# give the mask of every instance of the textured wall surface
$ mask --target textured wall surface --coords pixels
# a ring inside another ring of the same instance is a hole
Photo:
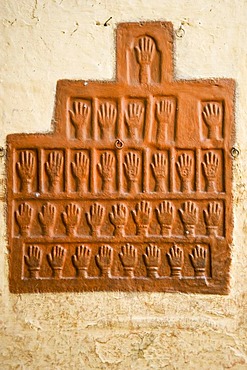
[[[245,0],[232,1],[226,0],[211,1],[175,0],[124,0],[2,0],[0,4],[1,19],[0,34],[2,48],[0,73],[1,77],[0,104],[1,127],[0,146],[5,146],[6,134],[17,132],[45,132],[50,130],[56,84],[57,79],[115,79],[115,30],[117,22],[147,20],[170,20],[177,30],[182,21],[185,32],[184,37],[176,39],[175,52],[176,78],[188,79],[214,77],[231,77],[236,79],[236,144],[240,150],[240,155],[234,161],[234,241],[232,245],[231,293],[227,296],[173,294],[123,293],[37,294],[12,295],[8,291],[8,259],[6,222],[5,185],[5,158],[0,158],[0,236],[1,240],[0,257],[0,357],[1,369],[172,369],[247,369],[247,206],[246,163],[247,147],[246,137],[247,123],[247,61],[246,26],[247,4]],[[103,23],[111,16],[108,27]]]

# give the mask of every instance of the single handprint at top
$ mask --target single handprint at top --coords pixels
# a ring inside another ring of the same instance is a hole
[[[156,153],[153,157],[153,163],[151,163],[151,166],[153,170],[154,176],[156,181],[155,190],[157,192],[164,192],[166,191],[166,187],[167,167],[167,160],[165,154],[161,153]]]
[[[86,135],[87,127],[90,111],[90,107],[85,102],[79,101],[75,101],[73,104],[73,110],[69,110],[70,116],[72,123],[75,128],[75,135],[77,139],[82,140],[86,139]]]
[[[220,221],[220,217],[222,212],[222,206],[217,202],[210,202],[208,205],[207,209],[204,209],[203,212],[207,230],[207,234],[210,235],[217,236],[218,234],[218,229]]]
[[[41,212],[38,213],[38,218],[41,225],[42,230],[42,234],[45,236],[49,236],[51,237],[53,235],[56,218],[56,207],[50,203],[48,202],[42,206],[42,208]]]
[[[170,253],[167,253],[167,255],[171,270],[171,276],[174,277],[181,278],[181,271],[183,266],[184,260],[184,255],[183,250],[176,245],[174,245],[174,246],[170,248]]]
[[[87,192],[88,188],[89,165],[89,158],[82,152],[76,153],[75,160],[75,161],[71,163],[72,171],[74,176],[76,180],[76,190],[81,193],[83,193]]]
[[[81,215],[81,211],[80,207],[76,204],[70,203],[72,204],[67,205],[66,207],[66,211],[64,212],[62,212],[62,220],[65,226],[66,230],[66,234],[69,236],[75,236],[77,231],[78,226],[80,222]]]
[[[142,126],[143,118],[144,108],[141,104],[137,103],[129,103],[128,108],[125,112],[125,120],[129,131],[130,137],[130,138],[134,140],[138,140],[140,137]]]
[[[156,117],[158,125],[157,126],[157,135],[156,137],[158,145],[163,145],[167,144],[168,140],[168,127],[173,123],[174,111],[174,102],[169,99],[165,99],[156,103]]]
[[[147,272],[147,276],[151,278],[157,278],[159,277],[158,270],[161,263],[161,252],[159,248],[155,245],[150,244],[146,249],[146,253],[143,255],[145,266],[146,264]]]
[[[30,229],[32,218],[33,212],[33,208],[26,203],[23,203],[19,205],[18,209],[15,213],[16,220],[19,227],[20,233],[20,235],[24,237],[28,237],[30,233]]]
[[[193,249],[191,254],[189,254],[191,259],[191,262],[195,272],[195,276],[198,277],[205,277],[206,264],[207,250],[199,245],[195,245],[197,246]]]
[[[62,277],[62,272],[64,265],[66,257],[67,250],[61,246],[59,245],[55,245],[57,246],[53,246],[51,253],[48,254],[47,257],[49,263],[53,271],[53,277],[58,279]]]
[[[88,269],[91,257],[92,252],[90,248],[84,245],[81,245],[76,247],[76,252],[72,257],[72,261],[77,271],[77,277],[81,277],[86,278],[88,277]]]
[[[221,105],[218,103],[208,103],[204,108],[202,112],[203,117],[206,124],[208,128],[208,138],[211,139],[219,140],[220,138],[220,132],[222,121]]]
[[[101,156],[101,161],[97,166],[99,172],[102,178],[102,191],[105,192],[112,192],[113,190],[114,170],[114,156],[112,153],[104,152]]]
[[[94,203],[90,208],[90,212],[86,213],[86,218],[89,225],[91,229],[91,235],[95,237],[96,235],[96,237],[100,236],[100,230],[103,223],[104,218],[105,214],[105,208],[99,204],[98,203]]]
[[[128,183],[128,189],[129,193],[134,194],[138,193],[138,181],[140,170],[140,158],[138,154],[131,152],[129,152],[125,157],[124,167],[125,169],[126,176]]]
[[[26,264],[27,264],[30,276],[30,278],[38,278],[42,260],[42,251],[39,247],[34,245],[30,245],[28,248],[28,253],[24,257]]]
[[[161,228],[161,235],[164,236],[171,236],[172,226],[172,225],[174,221],[174,207],[171,202],[167,201],[162,201],[164,202],[160,203],[159,207],[156,208],[157,218]]]
[[[183,209],[179,209],[179,214],[180,212],[181,219],[184,225],[184,232],[186,236],[195,236],[195,227],[198,222],[198,215],[199,211],[198,208],[195,203],[191,201],[188,201],[183,204]]]
[[[150,83],[151,81],[151,64],[154,58],[155,52],[155,43],[151,37],[145,36],[139,39],[137,44],[135,47],[136,54],[137,58],[137,61],[140,66],[140,71],[139,78],[141,83]]]
[[[136,267],[137,263],[138,255],[137,250],[138,249],[128,243],[126,245],[122,246],[122,250],[119,254],[120,259],[124,269],[124,275],[127,277],[133,278],[134,276],[134,271]]]
[[[97,256],[96,254],[96,261],[99,268],[101,272],[101,277],[111,277],[111,268],[113,261],[113,248],[107,245],[103,245],[99,248],[99,252]]]
[[[192,188],[192,180],[193,174],[192,159],[191,155],[189,155],[185,153],[184,153],[178,157],[178,161],[176,163],[180,177],[181,181],[181,191],[186,193],[191,192]]]
[[[113,224],[115,228],[114,233],[113,235],[117,237],[124,236],[125,236],[125,227],[127,223],[128,215],[128,211],[127,207],[123,204],[120,203],[112,206],[112,212],[109,213],[109,218],[111,223]]]
[[[26,151],[22,151],[20,154],[20,160],[17,164],[17,169],[21,182],[20,189],[22,192],[29,193],[32,191],[32,183],[34,178],[35,160],[33,153],[27,150]]]
[[[56,192],[55,193],[60,191],[60,181],[63,170],[63,163],[64,161],[63,156],[60,152],[56,151],[54,151],[49,153],[48,160],[45,164],[45,166],[49,181],[49,191],[54,192]]]
[[[103,139],[108,139],[111,137],[111,133],[115,128],[115,124],[117,116],[117,111],[116,107],[112,104],[108,102],[105,103],[100,105],[100,107],[98,111],[98,119],[99,125],[101,129]]]
[[[133,218],[136,225],[136,235],[148,236],[148,228],[151,221],[152,209],[149,202],[145,201],[142,201],[136,205],[136,209],[132,211]]]
[[[206,191],[211,192],[216,192],[217,190],[216,182],[219,165],[219,157],[213,152],[207,152],[205,155],[204,163],[203,161],[202,164],[204,171],[206,179]]]

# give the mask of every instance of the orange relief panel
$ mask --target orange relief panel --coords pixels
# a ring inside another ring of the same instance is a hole
[[[8,230],[10,274],[9,279],[11,292],[115,291],[158,291],[226,294],[229,290],[230,246],[232,239],[232,184],[230,148],[233,142],[234,94],[235,85],[233,80],[223,79],[188,81],[173,81],[172,47],[173,33],[171,23],[165,22],[119,24],[117,32],[117,82],[58,81],[55,112],[55,132],[47,135],[31,134],[8,135]]]

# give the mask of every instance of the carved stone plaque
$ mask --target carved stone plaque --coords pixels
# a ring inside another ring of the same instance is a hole
[[[128,23],[118,25],[117,32],[117,82],[76,81],[62,80],[57,83],[55,114],[55,132],[48,134],[17,134],[8,136],[8,221],[10,276],[10,292],[115,291],[171,291],[227,294],[229,287],[230,248],[232,234],[232,162],[230,154],[234,119],[234,81],[230,79],[217,79],[186,81],[173,80],[173,30],[170,22]]]

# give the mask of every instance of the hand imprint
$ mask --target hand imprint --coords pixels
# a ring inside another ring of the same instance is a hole
[[[124,275],[127,277],[133,278],[134,276],[134,271],[136,267],[137,263],[138,256],[137,254],[137,250],[134,246],[127,243],[126,245],[122,246],[122,252],[119,254],[121,262],[123,266],[124,270]]]
[[[171,268],[171,276],[181,278],[181,272],[184,260],[184,257],[183,250],[176,245],[174,245],[174,246],[170,248],[170,253],[167,253],[169,264]]]
[[[141,104],[136,103],[132,103],[128,105],[128,109],[125,113],[125,117],[126,123],[128,127],[131,139],[136,140],[138,140],[141,132],[141,128],[144,110],[144,109]]]
[[[41,225],[42,230],[42,234],[45,236],[49,236],[51,237],[53,235],[56,217],[56,207],[50,203],[48,202],[42,206],[42,208],[41,212],[38,213],[38,218]]]
[[[149,202],[145,201],[142,201],[136,205],[136,210],[132,210],[133,217],[136,224],[136,235],[139,235],[148,236],[148,229],[151,219],[151,213],[152,211]]]
[[[176,162],[178,170],[181,180],[181,191],[186,193],[191,192],[191,182],[193,174],[192,167],[192,160],[191,156],[185,153],[178,157],[178,161]]]
[[[20,189],[22,192],[29,193],[32,191],[32,183],[34,176],[34,156],[32,152],[28,151],[22,151],[20,154],[20,160],[17,164],[17,169],[19,176],[21,180],[21,185]]]
[[[76,179],[76,190],[79,192],[83,193],[87,192],[87,186],[89,171],[89,159],[84,153],[80,152],[75,154],[75,162],[72,162],[71,165],[73,174]]]
[[[206,191],[211,192],[215,192],[217,191],[216,184],[217,173],[218,171],[219,159],[217,155],[215,153],[211,152],[207,152],[205,155],[205,159],[202,163],[204,171],[206,178]]]
[[[78,101],[75,101],[73,105],[73,110],[69,110],[71,120],[75,128],[75,132],[76,136],[77,139],[82,140],[86,139],[86,131],[90,110],[90,108],[86,103]]]
[[[114,105],[107,102],[108,103],[101,104],[101,105],[98,111],[98,118],[99,124],[101,128],[102,134],[102,138],[105,139],[109,139],[110,134],[111,130],[114,130],[114,126],[116,121],[117,115],[117,111]]]
[[[72,257],[72,261],[77,271],[77,277],[87,278],[88,276],[88,269],[91,257],[91,249],[88,247],[84,245],[81,245],[76,247],[76,252]]]
[[[150,244],[146,249],[146,253],[143,255],[145,264],[147,269],[147,276],[151,278],[158,278],[159,276],[158,271],[161,261],[161,253],[159,248],[155,245]]]
[[[220,139],[220,128],[222,119],[221,118],[221,108],[219,104],[217,103],[208,103],[204,108],[202,114],[205,122],[208,128],[208,135],[209,139],[213,139],[218,140]]]
[[[76,204],[70,203],[72,204],[67,205],[66,207],[66,211],[64,212],[62,212],[62,219],[64,224],[66,228],[66,234],[69,236],[75,236],[77,231],[77,228],[79,224],[81,215],[81,211],[80,207]]]
[[[172,123],[174,108],[174,103],[170,100],[166,99],[164,100],[160,100],[162,101],[156,103],[156,116],[158,125],[157,128],[157,137],[156,137],[158,145],[163,145],[167,143],[168,141],[168,128]]]
[[[30,278],[39,278],[39,273],[42,260],[42,251],[38,246],[32,245],[28,247],[28,254],[24,256],[26,264],[27,264],[29,273],[30,274]]]
[[[18,224],[21,236],[26,237],[28,237],[30,233],[30,229],[33,212],[33,209],[27,203],[23,203],[19,205],[18,209],[15,213],[17,224]]]
[[[192,265],[195,271],[195,276],[198,277],[205,277],[206,261],[207,252],[206,249],[205,249],[199,245],[197,245],[192,251],[192,252],[190,255]]]
[[[63,169],[63,157],[61,153],[59,152],[54,151],[50,153],[49,152],[48,160],[45,164],[46,171],[49,179],[49,191],[54,192],[59,192],[59,185],[61,176]]]
[[[156,209],[158,221],[161,227],[161,235],[164,236],[171,236],[172,225],[174,220],[174,207],[171,202],[167,201],[163,201]]]
[[[195,203],[191,201],[188,201],[183,204],[183,209],[179,209],[180,214],[182,221],[184,225],[184,231],[185,235],[190,236],[195,236],[195,226],[198,222],[198,208]]]
[[[155,44],[152,38],[146,36],[139,38],[137,46],[135,47],[137,58],[137,62],[139,63],[140,67],[140,73],[139,78],[141,83],[150,83],[151,81],[151,62],[153,61],[155,50]]]
[[[106,152],[104,152],[101,156],[101,163],[98,163],[97,167],[100,174],[102,178],[102,191],[111,192],[113,191],[113,187],[114,169],[114,158],[113,154]]]
[[[151,164],[156,182],[155,191],[158,192],[165,192],[166,190],[166,186],[167,168],[167,162],[165,154],[161,153],[158,153],[154,155],[153,160],[155,162],[151,163]]]
[[[126,175],[128,182],[128,191],[132,194],[134,194],[138,192],[138,180],[140,169],[140,160],[139,156],[136,153],[130,152],[125,156],[125,160],[124,165]]]
[[[61,278],[62,276],[62,272],[64,265],[66,257],[66,249],[61,246],[57,245],[52,247],[52,252],[47,255],[47,258],[50,265],[53,271],[53,277],[56,278]]]
[[[105,214],[105,208],[99,204],[95,203],[90,207],[90,213],[89,211],[86,215],[87,221],[91,229],[91,235],[95,237],[96,236],[100,236],[100,229],[103,223],[104,218]]]
[[[102,245],[99,249],[99,252],[97,256],[96,254],[96,261],[99,268],[101,272],[101,275],[99,276],[103,277],[108,278],[106,277],[111,277],[111,268],[113,260],[113,250],[110,246],[106,245]]]
[[[218,228],[220,220],[221,213],[222,211],[222,207],[219,203],[215,202],[212,202],[208,204],[208,208],[203,211],[205,221],[207,230],[207,234],[210,235],[217,236],[218,234]]]
[[[109,217],[110,221],[114,226],[115,228],[114,233],[113,235],[117,237],[125,236],[125,227],[127,223],[128,213],[127,207],[123,204],[117,204],[112,206],[112,212],[109,213]]]

